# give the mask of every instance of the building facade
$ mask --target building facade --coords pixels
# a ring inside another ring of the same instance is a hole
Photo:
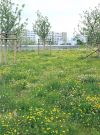
[[[23,38],[27,38],[34,41],[36,40],[36,36],[35,32],[28,30],[24,30],[22,36],[23,34]]]
[[[48,39],[52,41],[53,44],[58,45],[66,45],[67,43],[67,32],[49,32],[48,37]]]
[[[56,32],[50,31],[52,32],[48,32],[50,33],[48,34],[46,43],[49,44],[50,44],[50,41],[52,45],[66,45],[67,43],[67,32]],[[34,31],[25,30],[23,36],[23,38],[28,37],[26,38],[30,39],[34,41],[37,41],[37,43],[39,38]],[[41,41],[40,43],[42,43]]]

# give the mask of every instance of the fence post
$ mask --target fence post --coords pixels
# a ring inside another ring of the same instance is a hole
[[[2,64],[2,40],[0,38],[0,64]]]
[[[14,65],[16,62],[16,39],[14,42]]]
[[[38,56],[39,54],[39,38],[38,40]]]
[[[49,42],[50,48],[50,56],[51,54],[51,38]]]

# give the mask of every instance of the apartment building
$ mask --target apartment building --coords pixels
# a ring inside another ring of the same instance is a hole
[[[36,40],[36,36],[35,32],[28,30],[24,30],[23,33],[23,37],[26,38],[27,38],[34,41]]]
[[[67,43],[67,32],[62,32],[62,40],[64,45],[68,44]]]
[[[50,38],[52,42],[56,45],[62,45],[60,44],[66,45],[67,43],[67,32],[49,32],[48,37],[49,40]]]
[[[66,45],[67,43],[67,32],[56,32],[52,31],[50,32],[49,33],[47,38],[47,42],[45,43],[49,44],[51,41],[51,44],[58,45]],[[26,36],[29,40],[30,39],[34,41],[37,41],[38,37],[35,32],[27,30],[23,30],[25,31],[23,32],[24,34],[23,35],[24,39]],[[41,43],[42,43],[41,39],[40,42]]]

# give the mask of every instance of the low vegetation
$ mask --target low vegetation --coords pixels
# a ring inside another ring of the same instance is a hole
[[[100,133],[100,59],[94,54],[86,59],[81,59],[90,52],[84,49],[79,50],[54,51],[53,50],[51,56],[49,52],[41,53],[38,56],[36,52],[21,52],[17,54],[17,60],[15,65],[11,64],[13,59],[12,53],[8,54],[9,61],[7,65],[1,65],[0,68],[0,135],[99,135]]]

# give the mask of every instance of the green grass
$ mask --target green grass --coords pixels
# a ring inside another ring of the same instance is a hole
[[[74,50],[58,51],[53,51],[51,56],[49,52],[41,52],[40,55],[37,55],[37,52],[17,52],[17,60],[16,64],[12,64],[13,58],[11,53],[8,54],[8,65],[1,65],[0,68],[0,135],[88,135],[100,135],[100,59],[94,56],[95,54],[84,60],[82,58],[88,54],[89,50],[82,49],[78,50]]]

